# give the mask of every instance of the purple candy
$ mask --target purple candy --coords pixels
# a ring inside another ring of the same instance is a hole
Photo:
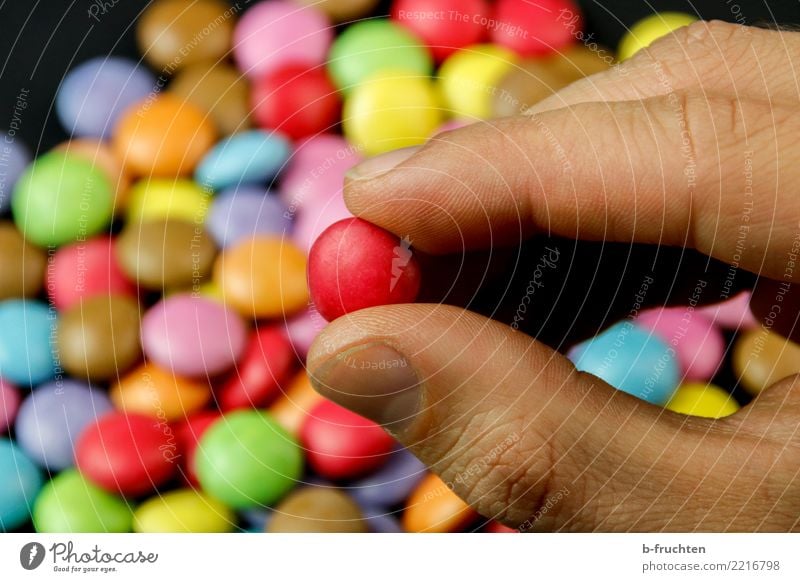
[[[177,374],[195,377],[200,376],[212,376],[223,372],[232,366],[245,349],[247,332],[244,323],[239,315],[216,301],[186,294],[180,294],[167,297],[149,309],[143,318],[141,327],[142,347],[148,359]]]
[[[370,508],[363,508],[362,512],[367,523],[371,533],[403,533],[403,530],[398,520],[393,514],[389,513],[382,509]]]
[[[23,402],[19,410],[15,426],[18,444],[32,460],[51,470],[56,471],[74,466],[74,444],[78,439],[83,429],[99,417],[113,409],[111,402],[104,393],[90,388],[87,384],[72,380],[65,380],[58,382],[50,382],[35,389]]]
[[[227,247],[243,239],[264,234],[282,236],[291,228],[291,219],[287,212],[287,207],[278,197],[265,193],[263,189],[253,186],[241,186],[225,190],[215,197],[208,214],[205,225],[207,230],[221,248]]]
[[[0,215],[8,209],[10,202],[13,189],[18,179],[26,168],[32,161],[31,155],[27,147],[10,133],[6,133],[2,138],[0,142]]]
[[[121,114],[129,107],[147,98],[154,90],[156,83],[154,76],[143,66],[131,60],[118,57],[97,57],[80,64],[69,72],[64,79],[56,97],[56,111],[61,122],[66,131],[75,137],[87,137],[106,138],[110,136]]]
[[[388,461],[381,469],[365,478],[353,483],[349,486],[348,491],[361,506],[382,508],[395,506],[403,502],[427,474],[425,465],[406,449],[398,449],[390,456]]]

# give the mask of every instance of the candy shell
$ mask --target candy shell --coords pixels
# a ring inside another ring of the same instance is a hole
[[[215,197],[206,219],[205,226],[218,245],[223,248],[234,244],[244,239],[262,235],[283,235],[289,231],[291,223],[287,208],[279,198],[256,186],[243,186],[226,190]]]
[[[388,513],[385,509],[371,508],[362,508],[362,512],[366,521],[370,533],[404,533],[401,525],[393,513]]]
[[[77,470],[71,469],[60,473],[44,486],[34,505],[33,514],[34,525],[38,533],[125,533],[131,531],[132,515],[131,509],[123,499],[98,487],[86,479]]]
[[[114,194],[111,183],[103,171],[81,157],[54,151],[39,157],[28,167],[15,186],[12,203],[12,208],[15,222],[27,240],[40,246],[59,246],[80,239],[84,239],[98,233],[106,228],[112,217]]]
[[[196,458],[197,477],[204,491],[232,508],[241,509],[271,504],[281,499],[295,484],[302,474],[303,462],[302,452],[297,442],[266,413],[250,410],[229,413],[209,427],[201,439]]]
[[[135,61],[126,58],[111,56],[94,57],[73,68],[65,75],[56,95],[55,106],[58,117],[67,134],[78,137],[109,138],[123,112],[135,103],[139,102],[156,90],[156,79],[145,67]]]
[[[139,358],[141,354],[139,339],[139,303],[133,299],[123,296],[96,296],[82,301],[61,314],[58,330],[58,345],[61,364],[72,376],[100,381],[118,378],[120,374],[128,370]]]
[[[700,312],[706,317],[722,328],[730,330],[737,330],[754,329],[758,327],[758,323],[751,311],[749,306],[751,295],[750,291],[745,291],[723,302],[712,305],[705,306],[700,308]]]
[[[0,473],[3,477],[0,481],[0,532],[12,531],[29,520],[32,505],[43,484],[43,479],[40,471],[24,452],[11,441],[5,438],[0,438]]]
[[[341,221],[328,228],[315,242],[309,255],[308,277],[312,300],[316,308],[325,319],[331,321],[347,313],[369,307],[401,303],[413,303],[419,291],[421,280],[420,267],[407,242],[399,239],[394,235],[362,219],[355,218]]]
[[[387,508],[399,505],[409,496],[427,474],[425,465],[408,450],[400,448],[392,453],[386,464],[377,471],[358,481],[353,482],[348,488],[349,492],[361,506]]]
[[[325,320],[314,309],[309,309],[304,311],[285,322],[284,332],[290,341],[296,355],[301,359],[305,359],[311,345],[326,324]]]
[[[486,533],[520,533],[519,530],[508,527],[496,521],[492,521],[482,530]]]
[[[307,306],[308,294],[306,283],[306,257],[299,249],[287,241],[278,238],[262,236],[243,240],[225,250],[217,259],[214,270],[214,279],[221,289],[225,302],[247,318],[274,318],[294,313]]]
[[[297,63],[309,66],[316,66],[323,62],[330,46],[333,33],[325,14],[313,7],[304,7],[286,0],[274,0],[258,3],[245,13],[235,28],[233,53],[239,68],[243,73],[253,78],[259,78],[289,63]]]
[[[230,48],[235,20],[239,7],[232,7],[226,2],[218,0],[193,0],[191,5],[187,5],[183,0],[158,0],[150,3],[139,19],[136,28],[136,36],[139,50],[152,65],[169,75],[176,69],[206,60],[216,61],[223,58]]]
[[[10,383],[0,378],[0,434],[4,432],[12,426],[16,417],[21,400],[20,392]]]
[[[450,487],[434,474],[429,474],[422,481],[408,499],[402,517],[402,524],[405,532],[422,533],[443,533],[461,531],[479,515],[454,493]]]
[[[64,246],[58,249],[47,266],[46,281],[48,296],[57,309],[65,310],[84,300],[97,296],[116,295],[133,296],[137,291],[120,267],[113,249],[114,245],[110,237],[102,236]]]
[[[588,46],[581,43],[559,52],[544,61],[551,72],[561,78],[566,85],[585,77],[608,70],[616,62],[611,51],[601,46]]]
[[[164,299],[152,307],[142,319],[141,333],[143,350],[148,359],[177,374],[191,377],[216,375],[229,369],[243,353],[246,345],[246,331],[242,319],[234,312],[215,301],[186,294],[177,294]]]
[[[169,91],[208,113],[221,135],[225,136],[248,129],[251,125],[250,114],[250,89],[248,81],[233,67],[223,62],[204,62],[185,67],[178,72],[169,85]]]
[[[735,413],[740,407],[732,395],[718,386],[712,384],[696,383],[687,383],[681,385],[664,408],[681,414],[711,418],[721,418]]]
[[[50,310],[46,305],[37,301],[12,299],[0,302],[0,376],[18,385],[36,385],[53,378],[56,373],[56,367],[54,342],[56,333],[57,319],[55,312]]]
[[[284,165],[289,156],[289,143],[281,134],[258,130],[250,130],[235,134],[218,143],[202,159],[195,172],[195,181],[209,189],[218,190],[243,184],[268,182],[274,178]]]
[[[109,395],[116,408],[129,413],[136,413],[169,422],[183,419],[201,409],[211,400],[211,390],[207,383],[193,380],[172,374],[151,363],[145,363],[130,372],[111,387]]]
[[[395,442],[379,425],[360,416],[330,401],[324,400],[312,409],[302,427],[300,437],[307,451],[308,462],[315,472],[324,477],[336,480],[359,477],[383,465],[388,459]]]
[[[276,507],[273,515],[267,524],[266,531],[273,533],[364,533],[368,532],[367,524],[359,507],[348,495],[338,489],[319,487],[304,487],[291,493]]]
[[[552,95],[569,83],[553,70],[547,61],[542,59],[528,59],[520,62],[517,66],[510,69],[497,81],[497,91],[491,96],[491,107],[493,115],[499,117],[518,115],[523,113],[540,101]]]
[[[127,218],[129,223],[162,219],[179,219],[201,225],[207,213],[210,202],[211,193],[189,180],[148,179],[137,182],[131,189],[129,196]]]
[[[647,16],[633,25],[622,38],[618,46],[617,55],[620,61],[626,60],[643,48],[647,47],[656,40],[680,28],[688,25],[698,20],[696,16],[678,12],[661,12]]]
[[[33,390],[20,407],[16,424],[16,437],[19,445],[33,461],[53,472],[73,466],[74,460],[75,443],[83,429],[114,408],[104,392],[92,389],[86,384],[71,379],[44,384]]]
[[[2,137],[2,143],[0,146],[0,168],[2,168],[2,172],[0,172],[0,214],[4,214],[10,206],[11,196],[16,183],[25,170],[31,162],[31,155],[27,147],[21,140],[17,139],[7,132]]]
[[[11,221],[0,221],[0,300],[16,298],[34,297],[40,292],[43,286],[47,261],[47,257],[43,250],[26,242],[21,233]]]
[[[679,367],[674,349],[657,336],[627,321],[615,324],[597,336],[580,344],[571,350],[568,355],[579,371],[587,372],[599,377],[614,387],[656,405],[665,405],[677,388],[680,378]]]
[[[217,132],[205,111],[166,92],[153,98],[129,107],[122,115],[114,133],[113,146],[116,153],[123,162],[127,170],[136,175],[145,176],[172,177],[190,174],[215,142]]]
[[[395,0],[392,5],[392,18],[411,31],[430,47],[431,53],[437,61],[441,61],[460,48],[481,42],[487,35],[487,25],[489,21],[490,7],[486,0]]]
[[[301,429],[312,409],[323,400],[322,396],[315,391],[306,372],[301,370],[295,377],[283,393],[269,408],[269,413],[278,423],[293,435],[299,436]]]
[[[301,4],[312,6],[322,11],[334,22],[342,22],[354,20],[360,17],[365,16],[372,12],[378,3],[378,0],[296,0]]]
[[[493,18],[487,22],[490,27],[492,42],[510,49],[523,56],[541,56],[562,50],[575,42],[577,38],[583,39],[582,20],[579,7],[571,0],[538,0],[531,2],[524,0],[497,0],[494,10]]]
[[[280,327],[276,325],[258,328],[251,333],[243,355],[229,376],[215,392],[219,408],[224,411],[242,408],[259,408],[265,406],[280,394],[282,385],[289,383],[297,361],[291,345]]]
[[[336,90],[323,68],[307,68],[306,66],[291,63],[264,76],[255,84],[252,96],[253,116],[258,125],[265,128],[278,130],[292,139],[300,139],[333,129],[341,114],[341,102]]]
[[[173,432],[166,423],[154,422],[153,418],[141,415],[110,412],[86,428],[79,437],[76,447],[76,464],[82,475],[90,481],[108,491],[128,496],[141,496],[164,484],[174,476],[177,468],[176,460],[179,454]]]
[[[233,530],[236,518],[233,512],[224,505],[201,492],[191,489],[182,489],[161,494],[142,503],[135,511],[133,517],[133,531],[141,533],[226,533]]]
[[[404,71],[424,77],[430,75],[432,68],[432,57],[422,41],[405,28],[387,19],[372,19],[358,22],[346,28],[335,40],[328,56],[328,71],[335,85],[342,91],[350,91],[369,76],[384,70]]]
[[[402,72],[384,70],[368,77],[349,93],[345,101],[343,113],[343,132],[349,141],[368,155],[375,155],[399,148],[423,144],[442,121],[441,110],[435,85],[426,77],[412,76]]]
[[[182,455],[179,461],[179,469],[185,482],[192,487],[199,487],[196,472],[196,459],[199,443],[206,430],[215,422],[221,418],[221,414],[215,410],[208,410],[195,413],[174,426],[175,433]]]
[[[732,363],[734,371],[743,387],[752,395],[756,395],[776,382],[784,378],[800,373],[800,345],[764,328],[745,331],[738,337],[733,350]]]
[[[113,206],[113,212],[118,215],[124,208],[127,202],[127,196],[131,183],[131,178],[127,173],[121,161],[106,142],[96,139],[78,139],[69,141],[56,146],[55,151],[62,151],[70,155],[79,157],[91,163],[105,174],[108,179],[115,194]]]
[[[153,220],[141,223],[129,223],[116,240],[116,252],[119,263],[126,274],[144,288],[159,291],[197,286],[210,276],[217,251],[216,246],[202,225],[178,219],[170,220]]]
[[[491,114],[491,103],[492,95],[498,92],[497,85],[506,73],[510,71],[517,61],[517,57],[512,51],[496,45],[478,44],[459,50],[445,60],[438,72],[439,84],[445,106],[454,116],[479,119],[488,118]]]
[[[292,240],[301,250],[308,253],[316,241],[324,231],[338,222],[353,218],[353,215],[346,206],[341,189],[323,203],[314,204],[310,203],[305,204],[303,209],[299,214],[292,229]]]
[[[711,321],[693,309],[679,307],[645,311],[635,320],[638,326],[651,331],[658,335],[663,341],[674,348],[684,381],[694,380],[703,381],[710,380],[717,372],[722,364],[726,346],[722,333]]]

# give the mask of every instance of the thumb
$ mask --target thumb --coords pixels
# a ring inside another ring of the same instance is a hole
[[[715,492],[715,476],[694,473],[711,462],[698,457],[717,447],[697,447],[712,422],[698,419],[688,428],[683,419],[613,389],[594,376],[578,373],[567,359],[522,333],[473,313],[449,306],[416,304],[367,309],[344,316],[327,326],[310,351],[308,365],[315,386],[323,395],[380,424],[426,463],[483,515],[523,529],[621,530],[654,527],[653,513],[676,530],[695,527],[710,503],[697,488],[699,481]],[[689,500],[673,517],[674,499]]]

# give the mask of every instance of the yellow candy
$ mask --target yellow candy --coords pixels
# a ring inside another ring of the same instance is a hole
[[[687,383],[680,386],[666,406],[668,410],[682,414],[711,418],[721,418],[735,413],[740,407],[734,398],[727,392],[714,384],[694,383]]]
[[[211,194],[190,180],[151,179],[138,181],[130,190],[128,196],[128,220],[132,222],[165,219],[182,219],[197,224],[202,224],[207,213],[211,200]]]
[[[421,144],[441,124],[442,116],[435,87],[428,77],[414,76],[407,73],[384,71],[372,76],[355,88],[345,101],[343,113],[343,126],[344,134],[352,144],[362,148],[367,155],[375,155],[395,149]]]
[[[218,256],[214,270],[214,281],[222,291],[223,301],[246,318],[276,318],[291,314],[307,306],[308,292],[306,281],[306,256],[297,247],[279,237],[257,237],[244,240],[227,249]]]
[[[651,15],[641,20],[631,27],[619,43],[617,56],[620,62],[627,59],[643,48],[647,47],[656,40],[680,28],[698,20],[695,16],[678,12],[664,12]]]
[[[134,513],[133,528],[135,532],[144,533],[225,533],[233,530],[236,518],[233,512],[223,504],[194,489],[184,489],[164,493],[150,499],[141,504]]]
[[[445,60],[439,71],[439,86],[445,105],[455,116],[469,118],[488,118],[491,114],[491,98],[497,91],[497,83],[513,67],[517,60],[515,53],[502,47],[493,45],[474,45],[458,51]]]
[[[766,329],[758,329],[748,331],[740,335],[733,351],[733,368],[743,387],[751,394],[756,395],[769,386],[782,379],[800,373],[800,345]]]

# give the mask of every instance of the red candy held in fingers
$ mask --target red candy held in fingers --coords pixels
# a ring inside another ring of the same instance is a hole
[[[340,221],[332,225],[322,233],[314,244],[309,254],[308,275],[311,298],[320,314],[329,321],[356,310],[383,305],[414,302],[419,292],[421,281],[421,269],[411,250],[409,241],[400,239],[391,233],[358,217]]]
[[[311,467],[321,476],[335,480],[357,477],[377,468],[385,462],[394,446],[394,440],[379,425],[360,416],[330,401],[326,400],[316,405],[311,411],[301,429],[300,438],[303,445],[307,450],[307,459]]]

